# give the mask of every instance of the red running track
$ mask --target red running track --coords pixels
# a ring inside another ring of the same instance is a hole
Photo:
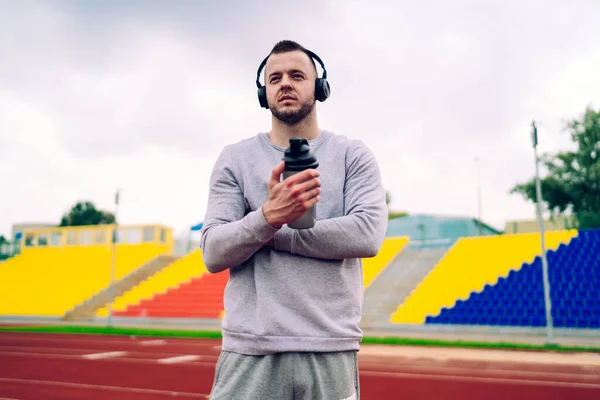
[[[179,398],[186,399],[207,399],[214,376],[214,368],[220,349],[220,341],[214,340],[55,334],[11,333],[0,333],[0,399],[63,399],[126,399],[130,400]],[[393,356],[378,357],[359,352],[361,395],[362,400],[409,399],[503,399],[600,399],[600,368],[580,366],[557,366],[534,364],[482,361],[455,361],[442,363],[432,360]]]

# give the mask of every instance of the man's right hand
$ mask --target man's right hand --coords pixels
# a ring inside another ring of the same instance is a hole
[[[318,202],[320,198],[321,186],[319,179],[319,172],[314,169],[308,169],[293,175],[282,181],[279,180],[285,168],[285,164],[282,160],[272,171],[269,183],[269,194],[268,199],[263,206],[263,212],[266,219],[269,224],[274,227],[279,228],[300,218],[304,213]]]

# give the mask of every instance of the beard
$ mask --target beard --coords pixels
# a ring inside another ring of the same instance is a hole
[[[271,114],[280,121],[287,125],[295,125],[303,120],[311,113],[313,109],[315,104],[315,100],[311,100],[301,103],[300,109],[296,110],[282,111],[278,109],[274,106],[270,106]]]

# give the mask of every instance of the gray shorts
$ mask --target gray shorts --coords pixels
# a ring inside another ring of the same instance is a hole
[[[256,399],[271,400],[321,399],[334,400],[358,400],[360,392],[357,352],[352,351],[325,353],[280,353],[272,355],[254,356],[222,351],[216,364],[214,380],[210,400],[234,399],[252,400]]]

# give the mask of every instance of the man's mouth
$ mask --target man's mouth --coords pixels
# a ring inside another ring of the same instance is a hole
[[[279,100],[279,101],[290,100],[294,100],[296,99],[292,96],[289,95],[286,95],[282,96]]]

